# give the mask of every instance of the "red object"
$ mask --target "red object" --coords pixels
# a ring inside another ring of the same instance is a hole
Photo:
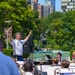
[[[72,58],[75,58],[75,56],[72,56]]]

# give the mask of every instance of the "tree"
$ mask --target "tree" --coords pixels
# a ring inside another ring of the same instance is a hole
[[[75,47],[75,38],[74,40],[75,36],[74,37],[75,33],[75,28],[74,30],[75,26],[75,11],[70,11],[65,13],[64,12],[64,16],[60,18],[57,18],[52,21],[52,26],[51,24],[50,29],[52,33],[51,36],[52,34],[53,39],[55,39],[56,44],[58,44],[61,48],[62,49],[68,50],[75,49],[74,45]],[[57,15],[56,14],[56,16],[57,16]],[[54,36],[53,37],[53,35],[54,35]]]
[[[34,20],[34,16],[33,9],[32,11],[30,5],[27,4],[26,0],[1,0],[0,3],[0,16],[1,14],[0,26],[4,25],[4,26],[8,27],[12,26],[13,28],[13,33],[18,32],[16,31],[27,32],[25,33],[29,32],[29,30],[38,28],[37,27],[37,26]],[[3,22],[6,20],[10,20],[13,22],[11,24],[7,24]]]
[[[64,13],[60,12],[54,12],[48,16],[49,21],[50,25],[55,19],[60,19],[64,17]]]
[[[33,29],[38,30],[37,22],[35,21],[35,17],[34,12],[35,11],[31,10],[31,6],[27,4],[26,0],[1,0],[0,3],[0,16],[1,14],[0,19],[1,17],[0,22],[0,27],[1,29],[0,34],[3,35],[3,31],[4,27],[8,27],[7,28],[11,26],[12,26],[13,30],[13,36],[14,34],[14,33],[18,31],[19,33],[20,31],[25,38],[25,35],[27,35],[31,29],[32,31]],[[7,20],[11,20],[11,23],[6,23],[3,21],[9,21]]]
[[[75,49],[75,35],[74,37],[75,33],[75,28],[74,30],[75,26],[75,11],[71,11],[63,13],[61,12],[55,12],[49,15],[47,18],[43,19],[43,26],[45,27],[45,31],[47,29],[49,29],[48,35],[47,36],[48,44],[51,44],[49,45],[51,48],[51,45],[56,46],[58,46],[59,50],[60,49],[68,50]]]
[[[75,28],[74,30],[75,26],[75,11],[70,11],[65,13],[65,17],[63,18],[65,31],[65,35],[64,33],[65,39],[64,37],[66,44],[70,47],[70,51],[72,49],[75,49],[75,35],[74,37],[75,33]]]

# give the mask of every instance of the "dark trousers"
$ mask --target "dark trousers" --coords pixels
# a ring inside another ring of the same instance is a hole
[[[14,58],[17,58],[17,61],[23,61],[23,56],[15,55],[14,54]]]

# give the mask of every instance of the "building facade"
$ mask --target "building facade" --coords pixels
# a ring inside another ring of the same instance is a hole
[[[39,17],[40,19],[43,15],[43,5],[38,4],[38,0],[33,0],[31,4],[31,9],[33,10],[37,10],[39,13]]]
[[[43,5],[38,4],[37,11],[38,9],[39,14],[39,18],[43,17]]]
[[[38,0],[33,0],[34,3],[38,3]]]
[[[75,10],[75,0],[61,0],[61,10],[64,12],[68,11],[72,11]]]
[[[54,12],[55,10],[55,0],[45,0],[46,5],[48,2],[51,2],[51,5],[53,9]]]
[[[44,5],[43,10],[43,16],[47,16],[53,12],[53,9],[51,5],[51,1],[46,1],[48,2]]]
[[[38,4],[34,2],[31,2],[31,8],[32,10],[36,10],[37,8],[37,6]]]
[[[39,0],[32,0],[31,5],[31,9],[33,10],[37,9],[38,1]]]

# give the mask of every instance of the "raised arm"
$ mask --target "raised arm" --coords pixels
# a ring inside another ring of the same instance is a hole
[[[27,41],[32,33],[32,30],[31,30],[28,35],[24,40]]]
[[[9,27],[7,31],[9,32],[9,39],[11,43],[12,41],[12,27],[10,27],[10,29]]]

